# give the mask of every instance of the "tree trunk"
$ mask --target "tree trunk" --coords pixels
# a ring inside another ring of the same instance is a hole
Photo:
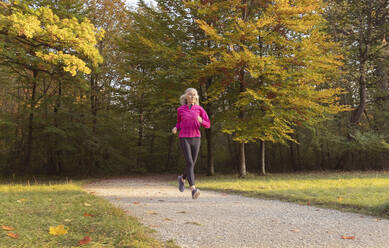
[[[166,163],[165,168],[168,172],[169,168],[171,157],[172,148],[173,140],[174,137],[172,133],[169,137],[168,142],[168,150],[167,159]]]
[[[352,115],[351,123],[356,126],[359,122],[362,115],[365,110],[366,104],[367,95],[366,88],[366,84],[365,65],[365,61],[359,61],[361,62],[360,67],[360,72],[361,74],[359,80],[359,93],[360,99],[358,107],[354,111]]]
[[[359,31],[360,32],[359,37],[359,71],[360,75],[359,80],[359,90],[360,100],[358,108],[354,111],[352,117],[351,122],[354,126],[358,124],[363,113],[365,111],[367,94],[366,89],[366,62],[367,62],[370,50],[369,48],[371,40],[372,22],[372,18],[371,14],[367,14],[367,23],[365,24],[361,15],[359,20],[360,24]],[[372,10],[371,1],[368,1],[368,9],[371,13]],[[362,31],[366,29],[366,33]]]
[[[265,142],[261,140],[260,143],[260,162],[259,171],[259,175],[264,176],[266,175],[265,164]]]
[[[293,143],[292,141],[288,141],[289,145],[290,154],[291,160],[290,158],[291,162],[291,164],[293,171],[296,171],[294,172],[298,171],[297,165],[296,163],[296,159],[295,152],[293,147]]]
[[[97,107],[98,109],[97,102],[97,89],[98,91],[97,82],[97,76],[96,74],[92,73],[90,79],[90,98],[91,104],[92,124],[92,135],[94,139],[97,139]],[[94,167],[96,167],[96,153],[95,148],[91,148],[90,153],[89,169],[88,167],[87,169],[88,173],[93,170]]]
[[[212,129],[210,128],[205,130],[206,135],[207,139],[207,174],[208,176],[212,176],[215,174],[214,167],[213,148],[213,144]]]
[[[232,169],[234,172],[238,172],[239,170],[239,165],[238,167],[239,161],[237,154],[238,154],[237,151],[234,140],[233,142],[229,134],[226,134],[228,146],[228,148],[230,156],[230,160],[232,164]]]
[[[245,143],[239,143],[239,177],[245,177],[247,174],[246,170],[245,155]]]
[[[300,144],[296,144],[296,151],[297,161],[297,165],[300,170],[304,170],[301,159],[300,146]]]
[[[246,175],[246,168],[244,148],[245,144],[243,143],[239,143],[239,173],[240,177],[245,177]],[[244,69],[242,68],[239,73],[240,89],[240,93],[245,92],[244,77],[244,73],[245,75]],[[243,122],[245,115],[245,111],[242,109],[240,109],[239,113],[239,117]]]
[[[30,110],[28,126],[27,148],[26,155],[25,164],[27,172],[31,172],[31,154],[33,146],[33,123],[34,117],[35,99],[37,83],[37,79],[38,71],[33,71],[32,90],[30,105]]]
[[[54,145],[56,150],[58,150],[54,153],[56,153],[55,157],[57,158],[52,160],[54,164],[52,164],[53,168],[53,172],[58,175],[60,175],[62,171],[62,159],[61,157],[62,151],[58,149],[58,145],[59,141],[58,142],[58,137],[55,137],[55,140]],[[59,81],[58,86],[58,96],[55,107],[54,108],[54,125],[57,129],[58,127],[58,113],[61,106],[62,88],[62,83],[63,82]]]
[[[140,165],[140,163],[141,150],[143,137],[144,118],[143,105],[144,97],[144,93],[142,93],[140,97],[139,112],[139,119],[138,124],[139,122],[138,137],[138,141],[137,145],[138,147],[136,165],[138,169]]]
[[[209,129],[205,129],[205,131],[207,142],[207,174],[208,176],[212,176],[215,174],[214,170],[214,166],[213,145],[213,135],[212,128],[213,124]],[[212,83],[212,78],[208,76],[206,83],[206,87],[204,88],[201,83],[200,86],[200,92],[199,90],[201,102],[202,101],[206,101],[208,97],[206,96],[208,96],[207,92]],[[210,120],[212,120],[213,113],[212,110],[212,106],[210,102],[205,105],[205,109],[207,113]],[[208,43],[208,47],[210,47],[209,41]]]

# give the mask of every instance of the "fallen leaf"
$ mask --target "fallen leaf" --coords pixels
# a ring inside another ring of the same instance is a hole
[[[308,207],[309,206],[311,205],[309,200],[307,203]]]
[[[94,217],[95,215],[87,213],[84,213],[84,216]]]
[[[14,230],[14,228],[10,226],[6,226],[2,225],[2,229],[5,230],[9,231]]]
[[[83,239],[78,242],[78,244],[79,246],[87,244],[93,240],[88,236],[85,236]]]
[[[169,218],[165,218],[164,221],[171,221],[173,220]]]
[[[298,229],[292,229],[289,231],[296,232],[300,232],[300,230]]]
[[[95,194],[95,192],[93,190],[92,192],[88,192],[91,194]]]
[[[157,225],[150,225],[149,227],[153,228],[157,228],[161,226]]]
[[[165,200],[157,200],[160,202],[165,202]]]
[[[71,222],[73,220],[69,219],[64,219],[65,222]]]
[[[342,235],[341,237],[342,239],[355,240],[355,236],[344,236]]]
[[[140,202],[133,202],[133,204],[138,205],[136,204],[140,204]]]
[[[85,206],[91,206],[91,204],[85,202],[84,205]]]
[[[17,239],[19,236],[19,235],[12,232],[8,232],[7,235],[10,237]]]
[[[184,223],[186,224],[200,225],[198,226],[202,225],[201,224],[197,222],[193,221],[189,222]]]
[[[176,213],[181,213],[185,214],[187,212],[185,211],[181,211]]]
[[[153,215],[157,215],[159,214],[155,212],[150,210],[151,211],[147,211],[148,213]]]
[[[49,234],[56,235],[64,235],[68,233],[67,229],[65,229],[64,225],[60,225],[53,227],[54,226],[50,226],[49,230]]]

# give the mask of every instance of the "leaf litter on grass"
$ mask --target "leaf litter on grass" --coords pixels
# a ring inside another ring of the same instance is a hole
[[[63,225],[60,225],[56,226],[50,226],[49,229],[49,234],[54,235],[64,235],[68,233],[68,230],[64,228],[66,227]]]
[[[14,228],[10,226],[8,226],[2,225],[2,229],[5,230],[10,231],[14,230]]]
[[[7,235],[10,237],[17,239],[19,236],[18,234],[12,232],[8,232]]]
[[[92,240],[89,236],[85,236],[83,239],[78,242],[78,244],[79,246],[87,244],[91,242]]]

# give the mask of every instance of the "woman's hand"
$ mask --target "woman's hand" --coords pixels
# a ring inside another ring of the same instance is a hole
[[[177,133],[177,128],[175,126],[172,130],[172,133],[175,134]]]
[[[197,116],[198,121],[199,121],[201,124],[203,120],[202,119],[200,116]]]

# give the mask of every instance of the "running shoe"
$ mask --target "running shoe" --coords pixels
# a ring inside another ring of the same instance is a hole
[[[196,188],[196,190],[195,188],[192,192],[192,199],[197,199],[198,198],[200,194],[200,190]]]
[[[182,176],[178,176],[177,181],[178,179],[178,188],[180,192],[183,192],[185,188],[185,186],[183,181]]]

